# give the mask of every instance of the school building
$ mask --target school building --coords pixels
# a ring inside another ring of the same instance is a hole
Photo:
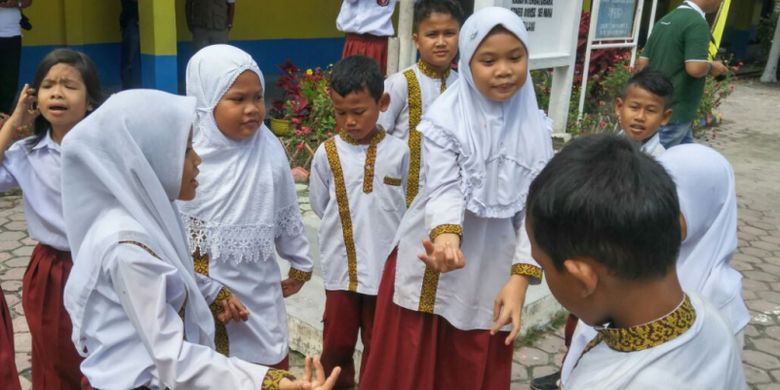
[[[258,62],[262,70],[272,78],[277,72],[277,65],[289,60],[304,69],[333,63],[339,59],[343,43],[343,34],[336,30],[335,22],[341,2],[336,0],[237,0],[234,26],[230,34],[231,43],[251,53]],[[108,91],[118,90],[120,85],[120,47],[121,37],[119,25],[120,0],[34,0],[32,6],[24,10],[34,28],[24,32],[20,84],[31,81],[37,64],[45,54],[55,48],[65,46],[86,52],[96,63],[105,87]],[[184,13],[185,0],[139,0],[141,49],[140,68],[143,85],[173,92],[182,91],[184,72],[188,60],[192,54],[190,33],[187,28]],[[739,55],[747,52],[748,44],[754,37],[761,17],[771,11],[780,0],[732,0],[731,10],[724,40]],[[680,4],[683,0],[658,0],[657,19]],[[645,0],[645,21],[649,17],[652,0]],[[473,7],[473,0],[460,0],[467,12]],[[583,0],[583,10],[590,10],[591,0]]]

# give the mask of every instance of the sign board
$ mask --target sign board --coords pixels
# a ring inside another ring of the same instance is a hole
[[[595,37],[597,40],[608,39],[631,39],[633,34],[636,0],[601,0],[599,10]]]
[[[529,41],[530,67],[534,69],[551,68],[561,66],[568,66],[571,55],[576,55],[576,44],[572,46],[572,36],[578,31],[581,7],[573,5],[574,0],[475,0],[475,9],[492,5],[508,8],[523,19],[529,34]]]

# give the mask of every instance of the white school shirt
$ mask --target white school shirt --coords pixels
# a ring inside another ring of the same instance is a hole
[[[225,325],[229,344],[229,354],[251,362],[268,365],[274,365],[282,361],[288,354],[288,338],[287,315],[281,288],[281,272],[277,261],[272,257],[267,259],[251,262],[246,261],[238,264],[227,260],[217,258],[209,260],[208,266],[209,274],[207,278],[227,287],[246,307],[250,314],[247,321],[238,322],[232,321]],[[290,261],[292,267],[309,274],[313,266],[309,254],[310,250],[308,241],[303,234],[289,235],[283,233],[275,239],[275,248],[280,257]]]
[[[747,389],[741,358],[732,332],[715,308],[694,294],[689,294],[690,302],[695,312],[695,319],[692,325],[680,335],[653,347],[636,351],[626,351],[614,350],[604,340],[583,354],[572,355],[571,349],[565,361],[577,362],[570,376],[562,382],[562,389],[605,389],[725,389],[734,390]],[[675,328],[670,326],[654,327],[656,337],[661,337]],[[636,338],[636,345],[648,342],[634,336],[621,339],[621,345],[629,344]],[[674,313],[682,312],[679,307]]]
[[[21,36],[21,28],[20,26],[21,12],[19,8],[0,8],[0,38],[7,38]]]
[[[312,210],[323,220],[319,230],[319,244],[324,281],[326,290],[346,290],[368,295],[376,295],[386,259],[393,249],[395,233],[405,209],[405,176],[408,168],[409,150],[402,141],[381,132],[374,137],[383,137],[376,145],[376,154],[367,159],[371,146],[348,143],[342,135],[332,138],[338,158],[341,172],[335,172],[330,163],[327,142],[318,147],[312,162],[309,191]],[[366,192],[366,171],[368,166],[373,166],[373,176],[369,179],[372,184],[370,192]],[[340,207],[345,198],[349,208],[342,214]],[[345,234],[351,234],[352,244],[345,239]]]
[[[32,149],[27,144],[33,137],[17,141],[6,151],[0,169],[0,192],[17,188],[21,188],[23,193],[25,217],[30,238],[41,243],[62,251],[70,251],[65,229],[61,195],[61,164],[60,145],[53,142],[48,131],[46,135]]]
[[[643,142],[639,146],[641,151],[651,156],[656,158],[666,151],[665,147],[660,143],[660,136],[657,131],[654,135]],[[625,134],[625,131],[621,130],[619,134],[620,135],[627,137]]]
[[[407,211],[397,232],[396,240],[398,247],[395,284],[394,303],[410,310],[432,313],[442,316],[455,327],[462,330],[487,329],[492,328],[494,301],[500,290],[514,272],[535,277],[534,283],[541,281],[541,269],[530,254],[530,243],[524,227],[524,210],[510,218],[482,218],[467,210],[460,188],[460,175],[455,152],[445,148],[426,138],[423,144],[423,165],[426,190],[416,197]],[[416,256],[424,251],[421,243],[435,229],[449,228],[453,226],[462,226],[461,249],[465,258],[465,268],[441,274],[435,279],[436,273],[426,272],[426,265]]]
[[[397,0],[389,0],[386,5],[382,6],[378,4],[378,0],[344,0],[336,21],[337,29],[345,33],[368,34],[381,37],[388,37],[394,35],[394,29],[392,23],[392,17]]]
[[[389,76],[385,81],[384,87],[390,98],[390,104],[387,111],[380,113],[378,122],[388,133],[405,141],[409,140],[409,105],[410,95],[407,80],[404,73],[411,69],[415,73],[419,86],[422,106],[421,113],[425,113],[433,102],[441,93],[442,81],[438,78],[428,76],[421,71],[419,62],[403,70]],[[450,71],[445,84],[449,88],[458,78],[457,72]]]
[[[224,388],[229,389],[260,389],[268,368],[246,362],[234,357],[227,358],[209,347],[185,341],[183,321],[179,314],[187,298],[183,281],[175,267],[153,256],[138,245],[123,242],[108,252],[101,268],[96,287],[86,306],[81,334],[86,340],[87,356],[81,365],[81,370],[95,388],[106,389],[129,389],[145,386],[155,389],[173,388],[202,389]]]

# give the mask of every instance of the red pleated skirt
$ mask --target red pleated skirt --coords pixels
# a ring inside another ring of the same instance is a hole
[[[367,390],[413,389],[418,390],[452,389],[467,390],[505,390],[510,388],[513,347],[503,344],[509,332],[500,332],[492,337],[488,330],[460,330],[438,315],[423,313],[403,308],[392,302],[396,270],[396,252],[394,251],[387,261],[378,293],[370,355],[360,378],[360,388]]]
[[[345,43],[342,54],[342,58],[354,55],[363,55],[374,59],[378,64],[384,76],[387,71],[388,37],[382,37],[365,34],[361,34],[347,33],[345,37]]]
[[[13,390],[21,390],[17,369],[15,362],[14,337],[11,315],[3,294],[0,290],[0,382],[2,389]]]
[[[34,250],[23,280],[23,293],[22,302],[32,341],[32,385],[34,390],[82,389],[82,376],[79,366],[82,360],[71,341],[72,324],[63,303],[63,291],[73,263],[69,252],[60,251],[46,245],[38,244]],[[83,380],[84,388],[89,388],[86,380]]]

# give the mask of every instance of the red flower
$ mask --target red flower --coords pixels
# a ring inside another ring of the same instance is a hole
[[[296,149],[299,151],[303,150],[305,145],[303,141],[302,141],[296,145]]]

